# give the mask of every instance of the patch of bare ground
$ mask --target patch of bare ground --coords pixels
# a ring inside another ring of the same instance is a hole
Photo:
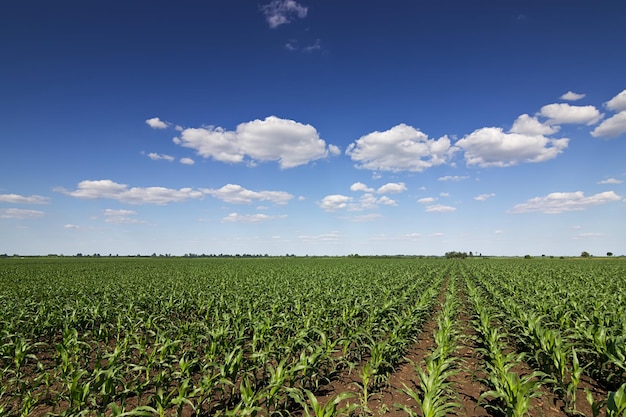
[[[423,325],[415,343],[410,346],[405,354],[404,359],[388,377],[386,382],[381,386],[375,388],[369,397],[365,407],[360,385],[359,369],[367,362],[364,361],[352,370],[343,372],[321,390],[318,400],[323,404],[339,394],[345,392],[353,393],[354,397],[340,403],[340,407],[349,404],[357,404],[358,408],[352,413],[357,416],[383,416],[394,417],[407,416],[406,412],[398,408],[395,404],[402,404],[416,410],[418,406],[412,398],[402,391],[405,385],[415,390],[418,383],[418,377],[414,364],[418,364],[431,353],[435,346],[433,335],[438,327],[436,318],[440,311],[444,298],[445,290],[444,286],[432,311]]]

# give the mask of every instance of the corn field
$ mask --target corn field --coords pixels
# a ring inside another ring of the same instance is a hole
[[[153,258],[9,258],[0,260],[0,416],[425,416],[468,415],[519,416],[552,415],[625,416],[626,410],[626,261],[619,259],[602,260],[530,259],[302,258],[212,259]],[[460,383],[479,389],[471,408]],[[400,369],[408,370],[402,383],[394,382]],[[415,355],[415,347],[426,339],[427,347]],[[394,401],[382,395],[389,391]]]

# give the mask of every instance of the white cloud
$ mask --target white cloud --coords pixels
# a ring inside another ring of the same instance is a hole
[[[617,95],[607,102],[605,103],[605,107],[610,110],[615,111],[621,111],[626,110],[626,90],[624,90]]]
[[[614,201],[618,201],[622,198],[612,191],[603,192],[588,197],[587,198],[581,190],[576,192],[559,192],[551,193],[546,196],[533,198],[524,203],[517,204],[509,212],[516,213],[539,212],[551,214],[556,214],[569,211],[580,211],[592,206],[602,205]]]
[[[0,202],[12,203],[17,204],[49,204],[50,198],[38,195],[24,196],[16,194],[0,194]]]
[[[561,96],[560,98],[564,100],[572,101],[576,101],[581,99],[585,97],[585,94],[578,94],[569,90],[571,91],[569,91]]]
[[[616,137],[626,132],[626,111],[623,111],[605,120],[592,131],[591,134],[594,137],[602,137],[611,138]]]
[[[401,193],[407,190],[406,184],[402,182],[398,183],[388,183],[383,185],[376,190],[370,187],[365,184],[360,182],[355,182],[357,183],[352,184],[350,188],[351,191],[361,191],[369,193],[388,194]]]
[[[329,233],[322,234],[316,235],[302,235],[298,236],[298,240],[299,239],[310,242],[311,241],[334,242],[341,240],[341,235],[337,232],[331,232]]]
[[[396,206],[397,206],[397,202],[394,200],[386,196],[382,196],[379,200],[378,198],[378,203],[385,205]]]
[[[341,154],[341,149],[337,146],[330,144],[328,145],[328,149],[331,155],[335,155],[336,156]]]
[[[151,128],[156,129],[165,129],[168,127],[168,123],[161,121],[158,117],[154,117],[146,120],[145,123],[149,125]]]
[[[81,227],[77,225],[71,224],[65,224],[64,227],[66,229],[80,229]]]
[[[439,205],[430,205],[426,207],[425,211],[428,212],[437,212],[441,213],[446,212],[452,212],[456,210],[456,208],[451,206],[443,205],[437,204]]]
[[[615,178],[610,178],[597,182],[597,184],[619,184],[623,183],[623,181]]]
[[[319,205],[322,209],[329,212],[334,211],[341,209],[347,208],[349,203],[353,200],[351,197],[337,194],[333,195],[329,195],[323,198]]]
[[[141,224],[146,222],[130,217],[137,214],[136,211],[130,210],[123,210],[106,209],[104,212],[105,222],[109,223],[118,224]]]
[[[180,163],[186,165],[194,165],[195,163],[195,161],[193,159],[186,157],[182,158],[179,159]]]
[[[195,149],[200,156],[230,163],[242,163],[246,157],[250,158],[252,163],[270,161],[277,161],[282,169],[295,167],[319,159],[327,157],[329,154],[336,155],[338,150],[336,146],[331,145],[327,147],[324,141],[313,126],[300,123],[292,120],[270,116],[262,120],[256,120],[238,125],[235,131],[228,131],[220,127],[187,128],[182,131],[179,137],[174,138],[174,143],[184,147]]]
[[[541,123],[536,117],[532,117],[527,114],[521,114],[515,121],[512,127],[509,132],[512,133],[517,133],[523,135],[531,136],[548,135],[554,134],[560,130],[560,126],[552,126]]]
[[[451,147],[450,140],[445,136],[437,140],[429,139],[427,135],[411,126],[401,124],[383,132],[373,132],[362,137],[348,146],[346,152],[356,164],[357,168],[386,171],[408,171],[421,172],[425,169],[445,163],[452,155],[455,149]]]
[[[377,193],[382,194],[392,194],[399,193],[403,192],[407,190],[405,183],[401,182],[399,183],[388,183],[378,188]]]
[[[173,189],[161,187],[138,187],[128,188],[128,185],[114,182],[110,180],[85,180],[78,183],[76,191],[69,191],[62,188],[56,188],[55,191],[77,198],[90,199],[95,199],[102,198],[111,199],[130,204],[150,204],[163,205],[174,202],[184,201],[190,199],[201,199],[205,195],[201,192],[190,188]]]
[[[269,26],[273,29],[278,27],[278,26],[292,22],[296,18],[305,18],[309,9],[293,0],[274,0],[267,4],[260,7],[260,8],[264,15]]]
[[[369,187],[365,184],[360,182],[355,182],[357,183],[352,184],[350,188],[351,191],[359,191],[370,192],[374,192],[374,189]]]
[[[504,167],[515,165],[524,162],[543,162],[556,157],[568,146],[569,139],[551,139],[541,135],[532,136],[515,133],[505,133],[501,128],[487,127],[476,130],[462,139],[457,141],[455,145],[465,150],[465,160],[468,165]]]
[[[449,197],[449,193],[447,192],[440,192],[439,196],[440,195],[442,197]]]
[[[584,124],[591,125],[596,123],[604,116],[593,106],[573,106],[566,103],[554,103],[543,106],[538,114],[549,119],[545,122],[550,125],[555,124]]]
[[[243,215],[235,212],[231,213],[222,219],[222,222],[227,222],[250,223],[257,223],[267,221],[272,219],[275,217],[268,215],[259,213],[255,214]]]
[[[397,206],[397,202],[389,197],[385,196],[378,198],[373,193],[364,193],[358,200],[351,197],[342,195],[328,195],[318,204],[323,210],[330,212],[342,209],[346,209],[350,211],[355,211],[372,210],[377,208],[381,205]]]
[[[574,240],[580,239],[599,238],[604,236],[604,234],[600,233],[591,232],[587,232],[585,233],[581,233],[573,237]]]
[[[6,209],[0,209],[0,218],[7,219],[32,219],[42,217],[45,213],[41,211],[37,210],[33,210],[13,208],[8,208]]]
[[[148,156],[150,159],[155,160],[166,160],[170,162],[172,162],[175,158],[172,156],[164,154],[153,153],[149,153]]]
[[[418,203],[423,204],[429,204],[434,202],[438,199],[437,198],[431,197],[425,197],[417,200]]]
[[[241,204],[249,204],[254,202],[267,201],[277,204],[286,204],[295,196],[283,191],[253,191],[236,184],[228,184],[218,189],[200,189],[204,193],[210,195],[223,201],[228,203]]]
[[[476,200],[479,201],[484,201],[491,197],[493,197],[496,195],[493,193],[489,194],[481,194],[473,198]]]
[[[444,176],[438,178],[438,181],[460,181],[465,180],[469,178],[468,176]]]
[[[385,217],[379,213],[368,213],[370,214],[366,214],[352,217],[350,220],[354,222],[367,222],[374,221],[380,218],[381,218]]]

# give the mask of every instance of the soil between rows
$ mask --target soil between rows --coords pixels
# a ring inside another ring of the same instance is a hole
[[[405,385],[415,390],[419,387],[418,375],[415,369],[416,364],[423,367],[424,360],[435,348],[434,334],[438,328],[437,317],[442,308],[445,289],[445,284],[441,290],[433,310],[425,322],[414,344],[410,346],[405,355],[404,360],[388,378],[387,384],[372,394],[365,411],[361,406],[353,415],[360,416],[373,416],[406,417],[407,413],[395,405],[402,404],[410,408],[418,415],[422,415],[416,402],[402,390]],[[484,417],[502,417],[501,413],[491,408],[484,408],[485,402],[479,403],[479,396],[490,389],[481,380],[485,379],[484,366],[475,339],[476,333],[471,323],[470,308],[464,292],[459,290],[458,295],[461,303],[457,323],[460,334],[458,341],[460,347],[455,356],[460,359],[459,372],[451,378],[452,386],[458,396],[453,400],[461,404],[451,416]],[[544,385],[541,389],[541,396],[531,399],[530,417],[561,417],[570,415],[565,410],[565,403],[548,387]],[[345,371],[323,389],[318,399],[322,404],[342,392],[352,392],[357,398],[360,392],[357,382],[359,382],[358,367],[349,372]],[[596,401],[607,398],[607,391],[603,389],[592,379],[584,374],[578,387],[576,406],[578,411],[587,416],[592,416],[592,410],[585,397],[585,389],[589,390]],[[528,363],[522,362],[512,370],[523,376],[532,373],[533,369]],[[354,398],[340,403],[343,405],[358,402]]]

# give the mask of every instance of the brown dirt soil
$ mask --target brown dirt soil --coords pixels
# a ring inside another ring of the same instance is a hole
[[[405,359],[388,378],[387,384],[372,394],[367,404],[367,409],[360,406],[353,412],[353,416],[374,416],[403,417],[409,415],[395,404],[404,404],[421,416],[419,407],[414,400],[402,391],[405,385],[415,390],[419,387],[418,377],[414,364],[422,365],[425,358],[434,348],[433,334],[437,329],[436,319],[443,301],[444,287],[432,313],[425,323],[415,343],[410,347],[405,355]],[[460,359],[459,372],[451,378],[452,386],[458,395],[455,401],[462,405],[455,412],[447,415],[451,416],[486,417],[501,417],[500,413],[490,407],[484,408],[485,401],[479,404],[479,396],[490,389],[481,380],[485,379],[484,367],[474,339],[475,333],[470,321],[469,305],[464,294],[461,290],[459,294],[461,302],[458,327],[460,334],[458,342],[460,347],[455,356]],[[359,404],[358,367],[350,372],[345,371],[329,384],[324,386],[318,397],[319,403],[324,403],[339,393],[350,392],[354,394],[354,398],[345,401],[340,405]],[[541,397],[531,399],[530,417],[557,417],[570,416],[565,409],[565,403],[547,386],[541,386]],[[577,410],[587,416],[592,416],[591,408],[585,398],[585,389],[590,390],[596,401],[607,398],[607,391],[589,377],[583,376],[578,388],[576,406]],[[531,374],[534,370],[524,361],[513,370],[521,375]]]

